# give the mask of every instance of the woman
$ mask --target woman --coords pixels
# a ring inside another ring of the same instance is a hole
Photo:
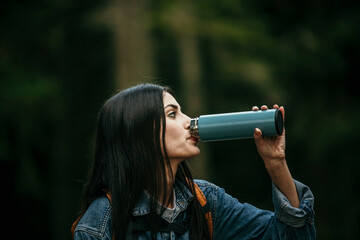
[[[190,118],[183,113],[179,104],[168,89],[155,84],[141,84],[118,93],[106,102],[99,113],[94,158],[88,181],[85,187],[82,214],[74,225],[74,239],[211,239],[315,239],[313,196],[310,190],[304,185],[292,179],[285,158],[285,132],[281,136],[270,138],[262,138],[260,129],[255,129],[254,136],[258,151],[273,182],[273,198],[276,213],[258,209],[249,204],[242,204],[227,194],[223,189],[203,180],[193,180],[186,161],[200,154],[196,139],[191,137],[189,128]],[[208,213],[203,208],[197,187],[199,187],[205,200]],[[273,106],[284,114],[284,107]],[[259,110],[258,106],[253,108],[254,112]],[[265,105],[260,109],[268,109]]]

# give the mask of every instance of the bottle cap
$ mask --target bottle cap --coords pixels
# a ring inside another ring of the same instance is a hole
[[[196,117],[198,118],[192,118],[190,121],[190,132],[191,136],[197,139],[200,139],[199,135],[198,124],[198,119],[200,118]]]

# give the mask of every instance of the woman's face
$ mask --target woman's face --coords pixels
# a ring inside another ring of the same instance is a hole
[[[163,100],[164,104],[165,117],[166,121],[165,141],[165,145],[167,153],[169,158],[172,163],[178,162],[179,163],[187,159],[195,157],[200,154],[200,150],[197,146],[197,140],[190,135],[190,118],[186,115],[181,112],[180,106],[172,95],[166,92],[165,92]]]

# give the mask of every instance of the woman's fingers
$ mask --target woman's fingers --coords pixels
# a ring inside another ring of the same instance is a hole
[[[263,110],[267,110],[268,109],[267,105],[262,105],[260,109]],[[257,106],[253,106],[252,109],[254,111],[258,111],[259,109],[259,107]]]
[[[273,109],[279,109],[282,113],[284,120],[285,118],[285,111],[283,106],[279,107],[279,105],[278,104],[274,104],[273,107]],[[260,108],[260,110],[258,106],[254,106],[252,107],[252,111],[265,110],[269,109],[268,108],[267,105],[262,105]]]
[[[262,135],[262,133],[260,129],[259,128],[255,128],[254,132],[253,136],[254,135],[255,140],[261,139]]]
[[[279,105],[278,104],[274,104],[273,107],[273,109],[279,109],[282,113],[284,121],[285,119],[285,110],[283,106],[279,107]],[[254,106],[252,107],[252,111],[265,110],[269,109],[268,108],[267,105],[262,105],[260,108],[260,110],[258,106]]]
[[[279,106],[278,104],[274,104],[273,107],[273,109],[278,109],[282,110],[283,108],[284,107],[279,107]],[[260,109],[262,110],[266,110],[268,109],[267,105],[262,105]],[[257,106],[253,106],[252,109],[254,111],[258,111],[259,109],[259,107]]]
[[[261,108],[261,110],[267,110],[268,109],[267,105],[262,105]]]
[[[283,121],[285,121],[285,110],[283,106],[279,107],[278,108],[281,112],[283,116]],[[274,104],[274,106],[275,106],[275,105]]]

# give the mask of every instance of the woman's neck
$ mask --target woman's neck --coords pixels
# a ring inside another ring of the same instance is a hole
[[[166,204],[168,208],[173,208],[174,206],[174,189],[175,179],[178,168],[179,163],[173,163],[175,162],[170,160],[171,170],[170,172],[168,168],[167,168],[166,172],[167,184],[166,188],[167,188],[165,192],[167,193],[167,196],[165,196],[165,206]],[[158,198],[159,202],[162,202],[163,197],[164,197],[162,193],[159,200]]]

